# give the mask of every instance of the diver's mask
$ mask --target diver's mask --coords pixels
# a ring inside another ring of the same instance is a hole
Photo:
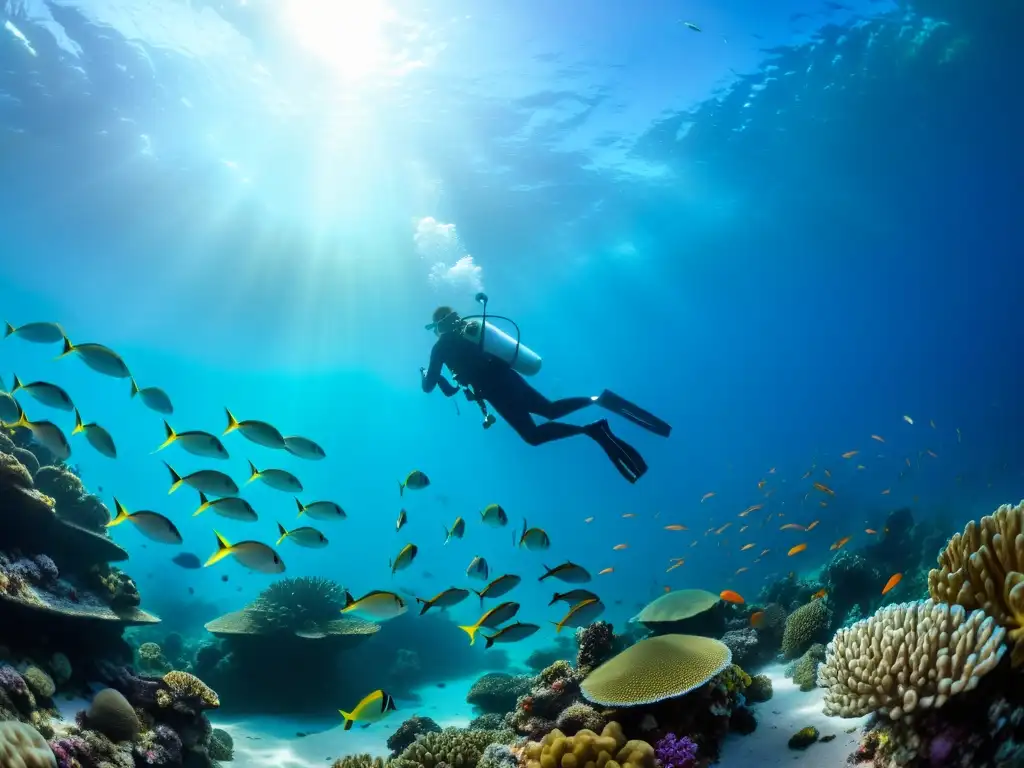
[[[436,322],[425,325],[425,330],[430,330],[434,332],[437,337],[444,333],[454,331],[459,323],[460,318],[457,312],[453,311]]]

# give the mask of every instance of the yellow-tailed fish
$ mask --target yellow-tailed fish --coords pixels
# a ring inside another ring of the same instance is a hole
[[[236,483],[228,475],[216,470],[200,470],[184,476],[179,475],[168,463],[164,462],[171,476],[171,484],[168,493],[174,493],[182,484],[186,484],[198,491],[216,496],[235,496],[240,492]]]
[[[109,458],[116,458],[117,454],[115,445],[111,436],[107,430],[101,426],[95,423],[84,424],[79,411],[75,409],[76,425],[72,431],[72,435],[80,433],[84,434],[88,442],[100,453]]]
[[[15,398],[9,393],[5,391],[0,391],[0,423],[11,423],[15,422],[21,417],[22,411],[20,406]]]
[[[77,354],[85,364],[99,373],[116,378],[131,378],[130,372],[122,357],[113,350],[101,344],[94,343],[73,344],[65,335],[63,341],[63,350],[58,359],[71,354]]]
[[[568,561],[553,568],[544,565],[545,573],[537,580],[542,581],[548,578],[554,578],[569,583],[585,583],[591,580],[590,574],[583,567]]]
[[[482,580],[487,580],[489,572],[489,568],[485,559],[480,556],[475,556],[472,560],[466,571],[467,577]]]
[[[462,539],[465,531],[465,521],[461,516],[456,518],[451,529],[445,528],[446,537],[444,543],[447,545],[452,538]]]
[[[184,450],[197,456],[220,459],[228,459],[229,455],[223,444],[218,437],[208,432],[197,430],[177,433],[165,419],[164,424],[166,436],[164,442],[158,446],[154,452],[158,452],[173,444],[180,445]]]
[[[15,336],[29,342],[50,344],[61,342],[65,336],[63,329],[58,323],[50,322],[34,322],[15,327],[8,321],[5,325],[5,337]]]
[[[405,508],[401,509],[396,522],[396,532],[400,531],[408,522],[408,517]]]
[[[422,490],[430,485],[429,477],[422,471],[415,469],[410,472],[403,481],[399,481],[400,496],[404,495],[405,489],[416,490]]]
[[[416,601],[424,605],[419,615],[425,614],[429,609],[434,608],[446,609],[454,606],[460,603],[468,597],[470,591],[466,589],[452,587],[444,590],[428,600],[424,600],[416,597]]]
[[[199,490],[200,504],[192,516],[197,516],[208,509],[221,517],[246,522],[254,522],[258,520],[258,515],[249,502],[237,496],[227,496],[210,500],[203,492]]]
[[[506,525],[508,521],[507,515],[504,509],[498,504],[490,504],[481,511],[481,520],[483,524],[493,527],[502,527]]]
[[[324,534],[314,528],[306,526],[288,530],[278,522],[278,529],[280,536],[276,543],[278,547],[287,539],[302,547],[311,548],[320,548],[328,546],[328,540]]]
[[[350,730],[354,722],[370,724],[384,719],[388,714],[396,709],[393,697],[381,690],[377,690],[363,698],[350,713],[340,709],[339,712],[345,721],[344,730]]]
[[[250,441],[268,448],[277,449],[282,449],[286,448],[285,439],[279,431],[269,423],[256,420],[248,420],[238,421],[229,409],[225,408],[227,420],[227,426],[223,433],[225,435],[237,430]]]
[[[418,553],[418,548],[415,544],[409,543],[402,548],[398,555],[394,558],[393,562],[389,562],[393,574],[410,566]]]
[[[290,493],[298,493],[303,491],[303,485],[296,476],[284,469],[270,469],[258,470],[251,460],[249,463],[250,475],[246,484],[259,480],[268,486],[277,490]]]
[[[598,599],[589,598],[582,601],[572,606],[567,613],[559,622],[555,623],[557,634],[565,627],[580,627],[589,625],[606,610],[604,604]]]
[[[131,398],[138,396],[145,406],[154,411],[166,415],[171,415],[173,412],[173,406],[169,397],[165,391],[157,387],[146,387],[140,388],[133,377],[131,380]]]
[[[337,504],[331,501],[318,501],[307,504],[303,504],[298,498],[295,498],[299,516],[304,514],[313,519],[328,520],[346,519],[347,516],[344,510]]]
[[[749,543],[747,544],[746,544],[741,547],[741,551],[746,551],[751,549],[757,545],[754,543]]]
[[[477,631],[482,627],[494,629],[507,621],[511,620],[518,612],[520,605],[514,602],[505,602],[485,612],[475,624],[471,625],[460,626],[459,628],[466,632],[470,638],[470,645],[475,644],[475,636]]]
[[[531,636],[540,629],[539,625],[527,623],[517,622],[501,629],[493,635],[488,636],[484,635],[486,642],[485,648],[490,648],[496,643],[501,643],[518,642]]]
[[[4,422],[3,426],[10,428],[24,428],[30,431],[34,440],[38,442],[49,450],[56,460],[66,461],[71,456],[71,447],[64,433],[53,423],[45,420],[37,421],[29,421],[22,411],[15,422]]]
[[[180,545],[183,541],[180,533],[174,524],[165,516],[151,511],[141,511],[129,514],[115,497],[115,517],[106,524],[108,528],[117,526],[127,521],[132,523],[144,536],[156,542],[173,545]]]
[[[598,572],[598,575],[606,575],[610,574],[614,572],[614,568],[610,567],[608,567],[603,569]]]
[[[307,438],[295,435],[283,437],[285,449],[290,453],[300,458],[311,460],[321,460],[326,457],[326,453],[324,449],[315,442]]]
[[[562,593],[555,593],[548,605],[553,605],[557,602],[565,602],[574,605],[584,601],[593,599],[595,600],[599,599],[598,595],[586,589],[575,589]]]
[[[550,539],[547,533],[543,529],[536,527],[528,528],[525,518],[523,524],[523,530],[519,540],[518,545],[532,551],[542,551],[550,548]]]
[[[355,600],[349,592],[345,593],[345,607],[341,609],[341,613],[348,613],[375,622],[381,622],[392,619],[405,613],[407,609],[406,601],[400,596],[392,592],[380,590],[374,590]]]
[[[481,591],[472,590],[480,598],[481,608],[485,598],[494,598],[502,596],[506,594],[521,583],[521,577],[510,574],[506,574],[495,579],[488,583]]]
[[[242,565],[251,570],[267,574],[278,574],[284,572],[285,566],[282,560],[272,548],[260,542],[250,540],[231,545],[219,532],[214,531],[219,549],[205,562],[204,567],[209,567],[229,556],[233,557]]]
[[[68,393],[59,386],[46,382],[38,381],[27,384],[22,383],[16,374],[13,374],[13,384],[10,390],[11,395],[23,391],[43,404],[56,409],[70,412],[74,410],[74,405]]]

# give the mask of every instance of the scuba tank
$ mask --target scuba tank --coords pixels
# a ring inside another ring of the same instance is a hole
[[[508,317],[487,314],[488,297],[481,291],[475,296],[476,301],[484,306],[482,314],[463,317],[462,336],[479,346],[481,350],[508,363],[515,371],[525,376],[532,376],[539,372],[542,364],[542,358],[531,349],[521,343],[520,330],[517,324]],[[516,332],[515,339],[487,321],[488,317],[504,320],[512,324]]]

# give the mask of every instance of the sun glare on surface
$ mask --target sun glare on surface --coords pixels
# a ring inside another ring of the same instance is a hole
[[[378,72],[386,62],[388,50],[384,27],[394,14],[382,0],[285,0],[282,7],[284,25],[304,48],[323,59],[336,73],[347,78],[356,79]]]

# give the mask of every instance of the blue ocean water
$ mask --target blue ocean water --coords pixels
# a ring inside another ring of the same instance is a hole
[[[288,575],[326,575],[358,593],[396,587],[424,597],[465,580],[472,556],[485,555],[494,574],[519,573],[520,618],[544,628],[514,652],[547,644],[559,615],[541,567],[571,560],[591,570],[612,622],[618,626],[667,588],[694,587],[753,595],[772,578],[821,566],[839,538],[860,542],[897,507],[951,522],[952,529],[1022,495],[1020,371],[1021,107],[1013,98],[1019,3],[746,3],[446,3],[191,2],[7,0],[0,42],[0,93],[3,316],[11,323],[58,320],[74,342],[100,341],[121,353],[141,386],[162,386],[174,401],[173,428],[222,431],[225,409],[319,441],[329,458],[311,463],[228,436],[226,471],[244,482],[248,462],[296,471],[306,487],[302,500],[333,499],[349,513],[342,523],[316,523],[332,542],[324,551],[281,545]],[[674,425],[667,441],[611,416],[614,431],[641,450],[651,469],[636,485],[626,484],[585,436],[531,448],[502,422],[485,432],[471,403],[421,393],[417,368],[426,364],[433,338],[423,327],[438,304],[472,313],[477,291],[487,291],[491,311],[512,317],[545,364],[531,382],[551,398],[616,391]],[[108,461],[75,435],[71,462],[106,502],[168,514],[202,560],[216,549],[211,515],[192,518],[197,496],[187,489],[168,496],[167,460],[181,473],[211,466],[173,446],[153,456],[164,435],[160,417],[129,397],[127,381],[105,378],[56,350],[9,338],[0,347],[4,383],[43,379],[67,388],[84,417],[111,430],[120,456]],[[270,582],[232,562],[186,573],[168,562],[175,553],[123,525],[112,535],[128,549],[145,607],[191,629],[252,599]],[[262,517],[254,524],[215,520],[227,539],[276,540],[276,524],[296,521],[291,497],[255,484],[244,491]],[[534,554],[511,545],[524,518],[549,532],[552,550]],[[393,577],[387,562],[409,541],[421,548],[414,566]],[[431,487],[399,497],[396,482],[415,467],[429,474]],[[478,511],[495,501],[509,512],[507,529],[482,528]],[[71,418],[21,397],[29,418],[53,418],[70,433]],[[445,546],[443,529],[461,515],[469,522],[465,539]],[[780,531],[777,523],[817,521],[813,532]],[[460,623],[476,619],[475,600],[452,611]],[[410,523],[397,534],[394,520],[404,506]]]

